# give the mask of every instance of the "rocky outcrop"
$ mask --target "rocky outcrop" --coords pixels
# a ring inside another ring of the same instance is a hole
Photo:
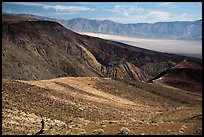
[[[110,77],[116,79],[128,79],[144,81],[145,79],[141,74],[140,69],[135,66],[134,65],[127,62],[124,62],[126,61],[120,63],[120,62],[117,64],[113,64],[117,62],[116,61],[109,64],[112,64],[108,66],[104,66],[102,65],[101,67],[101,71],[104,75],[106,77]]]

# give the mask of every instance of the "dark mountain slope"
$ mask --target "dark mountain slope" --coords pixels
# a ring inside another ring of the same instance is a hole
[[[185,57],[171,54],[166,54],[143,49],[116,42],[111,41],[78,34],[67,29],[58,23],[49,21],[21,21],[17,20],[16,22],[5,21],[2,25],[3,33],[2,31],[3,51],[3,67],[3,77],[28,80],[39,79],[47,79],[64,76],[94,76],[109,77],[123,79],[135,79],[145,81],[156,76],[163,71],[173,66],[177,63],[185,59]]]
[[[97,76],[101,74],[96,73],[93,69],[97,69],[97,66],[92,66],[92,69],[89,69],[89,68],[94,60],[89,57],[86,52],[77,42],[75,36],[73,32],[66,29],[62,26],[55,22],[37,21],[33,22],[32,21],[28,22],[20,22],[11,24],[5,23],[3,25],[3,76],[7,76],[12,78],[23,79],[44,79],[57,77],[62,76],[83,76],[88,75]]]
[[[182,89],[192,92],[202,93],[202,65],[201,61],[189,59],[187,59],[185,60],[173,67],[163,72],[157,76],[153,79],[153,82],[158,82],[163,83],[167,85]]]

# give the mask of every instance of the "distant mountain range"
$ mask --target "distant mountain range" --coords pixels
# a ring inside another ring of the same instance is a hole
[[[91,20],[79,18],[75,18],[61,23],[65,25],[65,26],[73,30],[78,31],[83,31],[112,34],[126,35],[135,36],[151,37],[160,38],[171,38],[175,39],[196,40],[201,40],[202,38],[202,20],[200,20],[192,22],[186,21],[178,22],[159,22],[151,24],[147,23],[127,24],[123,24],[114,22],[107,20],[101,21],[95,20]]]
[[[201,20],[193,21],[182,21],[168,22],[146,23],[124,24],[115,22],[108,20],[98,21],[100,20],[92,20],[81,18],[76,18],[68,20],[64,20],[39,16],[32,15],[26,14],[18,14],[17,16],[36,18],[38,19],[45,20],[55,21],[60,23],[71,30],[83,32],[94,32],[99,33],[112,34],[130,36],[144,37],[157,38],[168,38],[172,39],[193,40],[202,40],[202,18]]]

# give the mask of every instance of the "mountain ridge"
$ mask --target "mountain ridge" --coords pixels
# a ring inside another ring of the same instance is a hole
[[[76,31],[89,32],[93,32],[110,34],[114,34],[130,36],[141,37],[163,38],[177,39],[188,40],[202,40],[202,19],[197,20],[193,21],[178,21],[166,22],[144,23],[133,23],[125,24],[112,21],[108,20],[101,20],[103,21],[93,19],[77,18],[70,19],[68,20],[45,17],[27,14],[17,14],[17,16],[31,17],[41,19],[56,21],[62,24],[66,27],[72,30]]]
[[[132,79],[144,81],[156,76],[159,73],[185,59],[187,57],[173,54],[167,54],[135,47],[122,43],[78,34],[66,28],[62,25],[56,22],[44,21],[29,21],[11,22],[3,22],[2,28],[3,28],[2,38],[3,46],[3,77],[8,77],[26,80],[41,79],[47,79],[64,76],[95,76],[116,78],[123,79]],[[29,58],[24,58],[25,56]]]

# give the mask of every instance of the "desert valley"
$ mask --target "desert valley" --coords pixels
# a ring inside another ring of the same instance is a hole
[[[151,49],[152,38],[149,42],[145,40],[137,47],[137,39],[132,41],[124,42],[126,39],[115,37],[110,38],[109,34],[98,34],[91,32],[86,32],[70,29],[59,22],[51,20],[45,20],[30,16],[22,16],[11,14],[2,14],[2,135],[33,135],[37,134],[46,135],[131,135],[202,135],[202,48],[199,47],[200,41],[191,41],[192,53],[189,49],[179,52],[174,52],[186,47],[172,47],[171,52],[167,53],[166,47],[162,50],[155,50],[156,45]],[[182,40],[181,45],[189,42]],[[176,43],[178,40],[168,40]],[[161,46],[167,41],[164,40]],[[201,39],[196,35],[196,39]],[[193,47],[198,43],[198,47]],[[186,39],[191,36],[185,36]]]

